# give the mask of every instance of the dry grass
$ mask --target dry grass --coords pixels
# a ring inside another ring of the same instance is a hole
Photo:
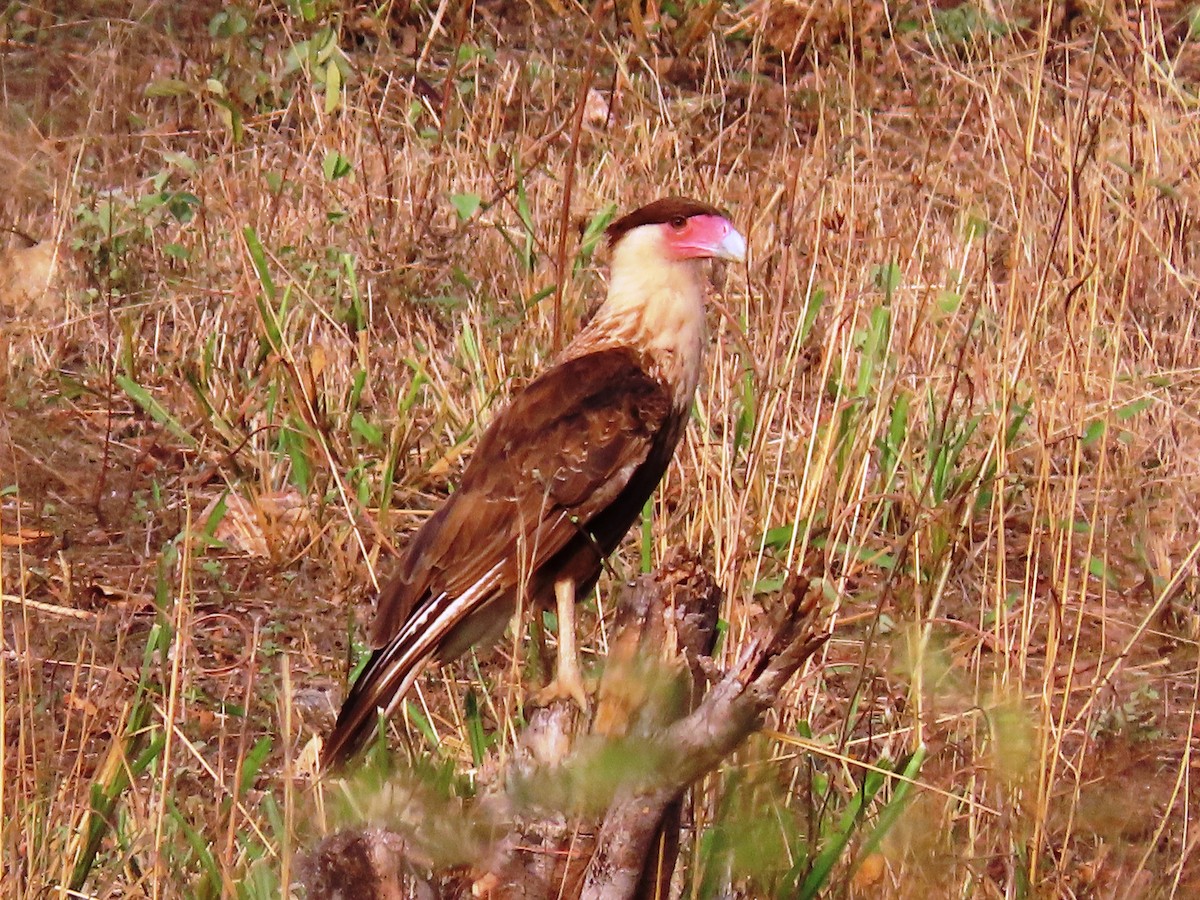
[[[648,538],[653,559],[679,543],[702,551],[729,595],[724,653],[734,654],[787,568],[806,559],[824,573],[834,639],[763,736],[697,793],[684,881],[689,896],[712,896],[729,882],[747,897],[783,891],[832,840],[869,767],[927,752],[908,806],[868,805],[832,875],[835,891],[856,896],[1195,896],[1200,887],[1196,825],[1200,622],[1200,329],[1196,299],[1200,56],[1177,7],[1020,11],[957,25],[923,3],[857,19],[848,6],[763,5],[675,23],[666,15],[646,50],[610,26],[590,42],[581,11],[491,3],[462,7],[320,5],[311,24],[279,4],[248,5],[245,31],[222,8],[142,2],[85,18],[45,2],[0,11],[2,121],[0,223],[58,243],[62,272],[52,297],[10,317],[0,336],[0,423],[3,896],[144,896],[276,896],[294,871],[294,854],[334,824],[331,801],[295,777],[305,743],[328,722],[377,571],[456,474],[481,419],[553,352],[555,282],[565,269],[560,329],[569,334],[602,291],[601,260],[578,254],[580,230],[610,203],[622,210],[669,191],[717,200],[731,208],[752,246],[748,267],[724,273],[721,300],[745,324],[748,348],[714,315],[711,363],[686,443],[657,497]],[[426,678],[410,719],[410,739],[450,793],[465,793],[510,747],[522,687],[511,646]],[[583,79],[593,78],[592,109],[575,132]],[[885,810],[901,812],[876,847],[870,839]],[[344,58],[339,97],[325,94],[335,59]],[[590,616],[588,645],[603,651],[603,621]],[[319,27],[333,22],[337,51],[319,48]],[[471,729],[495,740],[473,761]],[[616,570],[640,565],[634,539]],[[693,41],[683,63],[663,49]]]

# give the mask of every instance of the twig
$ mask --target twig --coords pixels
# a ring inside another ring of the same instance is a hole
[[[575,109],[571,136],[566,163],[562,203],[560,212],[556,258],[556,283],[552,310],[553,320],[552,349],[556,354],[562,345],[562,299],[567,276],[566,265],[567,236],[569,231],[571,206],[581,132],[588,96],[594,79],[596,50],[600,42],[599,37],[598,17],[602,0],[596,0],[591,11],[589,29],[588,52]]]
[[[94,612],[56,605],[37,601],[10,594],[0,594],[0,603],[22,605],[31,609],[59,616],[80,619],[92,619],[96,617]]]

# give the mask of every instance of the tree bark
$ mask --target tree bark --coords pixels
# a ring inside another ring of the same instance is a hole
[[[506,771],[488,787],[472,812],[500,834],[483,858],[474,861],[467,881],[434,871],[417,891],[425,896],[438,883],[441,896],[467,895],[497,899],[558,897],[604,900],[667,897],[679,848],[683,801],[687,788],[712,771],[754,731],[789,679],[829,637],[817,630],[819,591],[804,577],[793,577],[784,588],[784,613],[778,625],[750,638],[730,670],[717,679],[711,656],[722,592],[696,559],[676,551],[653,573],[641,577],[622,590],[590,734],[576,734],[577,710],[563,701],[534,712]],[[332,835],[309,855],[304,868],[310,899],[343,897],[329,886],[346,885],[337,872],[344,866],[365,897],[394,897],[397,873],[419,870],[411,851],[418,841],[378,829]]]

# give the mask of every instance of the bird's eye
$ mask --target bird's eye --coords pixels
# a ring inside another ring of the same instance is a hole
[[[671,227],[676,230],[681,230],[686,226],[687,220],[685,216],[679,215],[672,218],[670,222]]]

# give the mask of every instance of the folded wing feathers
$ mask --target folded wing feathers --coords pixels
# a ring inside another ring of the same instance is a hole
[[[483,606],[526,582],[597,517],[621,522],[620,533],[605,537],[605,552],[609,552],[629,526],[622,516],[612,520],[606,512],[619,499],[640,509],[646,497],[624,497],[631,479],[666,435],[663,430],[673,414],[669,391],[646,372],[638,355],[629,348],[612,348],[568,360],[533,383],[504,410],[483,436],[458,489],[410,541],[396,578],[382,592],[371,643],[378,648],[346,699],[324,754],[334,767],[356,752],[374,728],[377,708],[390,713],[453,630]],[[673,426],[666,450],[644,492],[649,495],[671,453],[679,431]]]

